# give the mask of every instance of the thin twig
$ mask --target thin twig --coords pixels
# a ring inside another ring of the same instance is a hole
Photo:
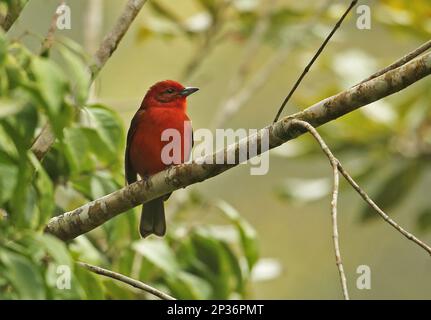
[[[324,4],[320,6],[313,17],[307,21],[304,25],[299,27],[298,30],[291,39],[285,39],[274,55],[256,72],[246,85],[232,94],[219,109],[213,121],[212,128],[218,128],[223,126],[225,122],[242,108],[254,95],[257,92],[267,83],[269,78],[275,71],[279,70],[281,65],[286,62],[289,55],[296,46],[302,43],[305,35],[311,32],[314,26],[321,16],[328,8],[334,0],[327,0]]]
[[[299,120],[293,119],[291,124],[300,126],[308,131],[316,140],[319,144],[322,150],[328,158],[333,170],[333,180],[334,178],[331,206],[332,227],[333,235],[333,240],[336,262],[337,267],[339,272],[343,295],[345,300],[349,300],[349,295],[347,287],[347,282],[343,266],[342,261],[339,243],[339,237],[337,217],[337,209],[339,186],[339,176],[338,171],[339,161],[333,154],[322,138],[319,134],[316,129],[307,122]]]
[[[329,41],[338,29],[345,18],[351,10],[356,4],[358,0],[353,0],[350,5],[335,25],[320,47],[307,65],[289,93],[284,100],[279,109],[275,118],[274,119],[273,123],[277,122],[285,106],[303,79],[310,69],[313,64],[319,56]]]
[[[80,266],[85,268],[90,271],[100,275],[108,277],[122,282],[151,294],[158,297],[163,300],[176,300],[175,298],[165,293],[142,282],[123,275],[97,266],[91,265],[87,263],[81,262],[77,262]]]
[[[396,61],[390,65],[378,71],[367,78],[363,80],[359,83],[357,85],[361,84],[377,77],[389,71],[397,68],[412,60],[417,57],[431,48],[431,40],[430,40],[425,43],[411,52]]]

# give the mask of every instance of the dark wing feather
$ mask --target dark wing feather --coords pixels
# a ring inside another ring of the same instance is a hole
[[[130,151],[130,146],[134,135],[137,129],[138,125],[138,118],[141,112],[143,112],[142,110],[138,110],[131,121],[130,127],[127,134],[127,140],[125,154],[125,170],[126,184],[130,184],[137,181],[137,173],[134,169],[132,165],[129,153]]]

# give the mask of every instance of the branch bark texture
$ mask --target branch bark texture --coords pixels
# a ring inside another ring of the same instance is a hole
[[[269,132],[269,148],[274,148],[305,133],[307,129],[302,129],[292,124],[292,119],[306,121],[314,128],[338,118],[359,108],[397,92],[407,87],[431,73],[431,52],[422,56],[411,61],[402,66],[333,96],[325,99],[298,113],[284,118],[273,124],[262,129],[255,135],[250,136],[225,149],[206,156],[214,159],[213,163],[221,153],[226,153],[232,149],[238,151],[243,144],[256,142],[258,154],[261,150],[260,141],[264,133]],[[196,162],[175,166],[161,172],[144,181],[139,181],[76,209],[51,219],[44,230],[64,240],[70,240],[95,228],[117,215],[143,203],[170,192],[207,179],[215,176],[237,165],[235,164],[217,164],[200,163]]]

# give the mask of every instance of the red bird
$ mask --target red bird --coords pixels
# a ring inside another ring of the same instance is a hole
[[[170,141],[162,141],[162,133],[168,129],[177,130],[181,137],[181,152],[180,163],[188,161],[190,156],[192,145],[192,131],[186,111],[187,106],[186,97],[199,89],[192,87],[185,87],[179,83],[171,80],[166,80],[157,83],[150,88],[146,94],[140,107],[132,119],[128,132],[125,156],[125,174],[128,185],[137,181],[137,174],[144,179],[171,166],[162,160],[162,150],[169,143],[173,143],[174,139]],[[146,237],[153,233],[162,237],[166,232],[166,227],[164,207],[164,202],[171,195],[169,194],[150,201],[144,204],[142,210],[139,230],[142,237]]]

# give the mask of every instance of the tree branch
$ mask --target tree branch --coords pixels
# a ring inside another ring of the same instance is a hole
[[[273,122],[275,123],[278,119],[287,103],[290,99],[293,94],[296,90],[301,82],[312,66],[324,49],[332,37],[341,25],[345,18],[354,6],[357,4],[358,0],[353,0],[348,7],[344,13],[337,22],[322,44],[307,65],[304,69],[300,76],[295,83],[288,94],[285,98],[280,107]]]
[[[129,0],[124,10],[111,31],[104,39],[94,57],[94,64],[90,68],[92,75],[92,79],[94,80],[107,61],[112,55],[114,53],[120,42],[142,7],[146,2],[148,0]],[[41,132],[36,138],[32,145],[31,150],[40,161],[49,150],[55,141],[55,137],[49,124],[46,124],[43,128]]]
[[[81,267],[85,268],[90,271],[95,273],[101,275],[117,280],[139,289],[158,297],[163,300],[177,300],[169,295],[140,281],[131,278],[121,274],[96,266],[92,265],[82,262],[77,262]]]
[[[358,84],[366,82],[383,74],[389,71],[399,67],[417,57],[431,48],[431,39],[413,51],[404,56],[396,61],[390,65],[378,71],[362,81]]]
[[[237,152],[247,144],[256,143],[258,152],[262,152],[261,147],[261,139],[264,134],[269,133],[269,148],[274,148],[303,134],[305,130],[292,126],[291,120],[295,119],[306,121],[315,128],[357,109],[401,90],[431,73],[431,52],[422,56],[411,61],[400,67],[373,79],[325,99],[302,111],[281,120],[261,130],[255,135],[250,136],[224,149],[188,164],[183,164],[169,168],[150,177],[146,180],[136,182],[123,188],[74,210],[53,218],[49,222],[44,230],[64,240],[70,240],[93,229],[119,214],[136,206],[170,192],[207,179],[215,176],[237,165],[238,164],[209,164],[209,159],[215,160],[229,152]]]

